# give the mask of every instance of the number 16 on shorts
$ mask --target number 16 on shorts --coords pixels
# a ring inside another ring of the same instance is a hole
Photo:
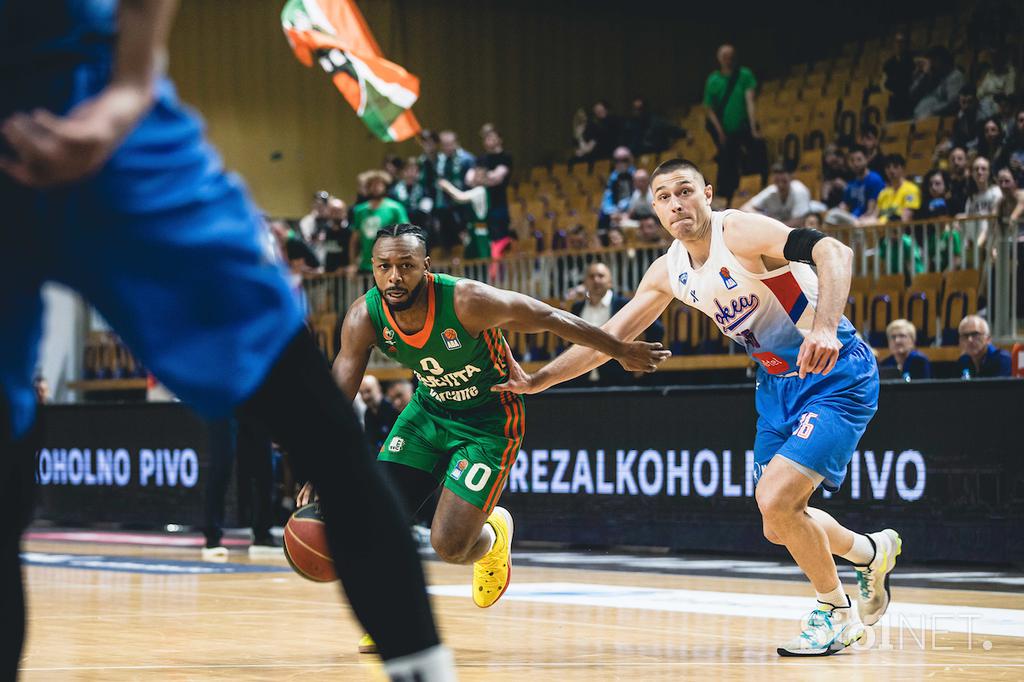
[[[818,417],[818,414],[813,412],[805,412],[800,416],[797,427],[792,434],[806,440],[809,438],[814,429],[815,425],[812,421],[814,418]]]

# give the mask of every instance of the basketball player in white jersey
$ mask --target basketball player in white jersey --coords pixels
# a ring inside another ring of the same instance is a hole
[[[875,358],[843,314],[851,279],[852,252],[847,246],[811,228],[792,229],[769,217],[737,211],[711,211],[713,190],[694,163],[678,158],[662,163],[651,175],[655,210],[663,226],[675,239],[668,251],[651,265],[632,300],[603,327],[621,339],[634,339],[662,314],[674,296],[712,317],[724,334],[743,346],[759,364],[755,404],[759,415],[755,445],[756,500],[762,515],[765,536],[770,542],[785,545],[816,590],[818,605],[803,622],[801,634],[777,648],[782,656],[817,656],[833,654],[855,643],[863,634],[862,623],[872,625],[882,617],[890,601],[888,578],[902,547],[899,535],[891,529],[865,535],[850,531],[825,512],[808,506],[809,498],[819,485],[833,492],[839,489],[856,445],[877,408],[878,378]],[[494,389],[532,394],[587,372],[609,359],[591,349],[575,346],[530,376],[516,366],[508,383]],[[856,568],[859,586],[858,610],[854,609],[840,582],[833,554],[849,560]]]

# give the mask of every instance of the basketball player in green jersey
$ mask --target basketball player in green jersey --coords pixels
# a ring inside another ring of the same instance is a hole
[[[506,347],[500,328],[531,333],[550,331],[571,342],[583,344],[613,356],[628,370],[651,372],[670,354],[658,344],[621,341],[575,316],[519,293],[498,289],[476,281],[430,273],[423,230],[413,225],[400,224],[379,231],[373,247],[373,272],[376,286],[351,305],[343,323],[340,353],[334,363],[335,378],[348,398],[355,398],[373,347],[415,372],[420,384],[390,433],[377,458],[411,515],[444,483],[431,528],[431,544],[442,561],[458,564],[473,564],[473,598],[478,607],[491,607],[508,588],[511,569],[512,518],[506,510],[496,506],[525,432],[525,411],[521,396],[492,392],[491,387],[507,380]],[[312,491],[306,486],[297,498],[300,505],[308,502]],[[372,651],[373,642],[364,636],[360,651]]]

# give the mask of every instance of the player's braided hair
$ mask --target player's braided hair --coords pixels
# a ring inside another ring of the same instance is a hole
[[[380,229],[375,235],[374,243],[383,238],[396,238],[404,236],[412,236],[420,241],[426,246],[427,240],[425,231],[420,227],[416,225],[408,223],[398,223]]]

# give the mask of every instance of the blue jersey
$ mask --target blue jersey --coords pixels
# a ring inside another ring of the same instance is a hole
[[[266,256],[261,218],[238,178],[224,171],[218,154],[204,141],[201,120],[178,101],[172,84],[164,78],[158,82],[153,106],[98,173],[75,186],[45,191],[28,190],[0,173],[0,202],[6,214],[0,232],[0,249],[6,264],[0,274],[0,385],[10,407],[15,436],[27,431],[35,408],[31,383],[41,332],[41,284],[48,280],[61,282],[82,293],[103,315],[143,362],[168,388],[210,416],[225,415],[257,389],[280,352],[301,327],[303,317],[280,264]],[[0,25],[6,42],[0,43],[0,70],[18,68],[18,77],[0,96],[0,114],[42,107],[60,115],[101,91],[109,82],[116,9],[113,0],[65,0],[54,2],[0,0]]]

